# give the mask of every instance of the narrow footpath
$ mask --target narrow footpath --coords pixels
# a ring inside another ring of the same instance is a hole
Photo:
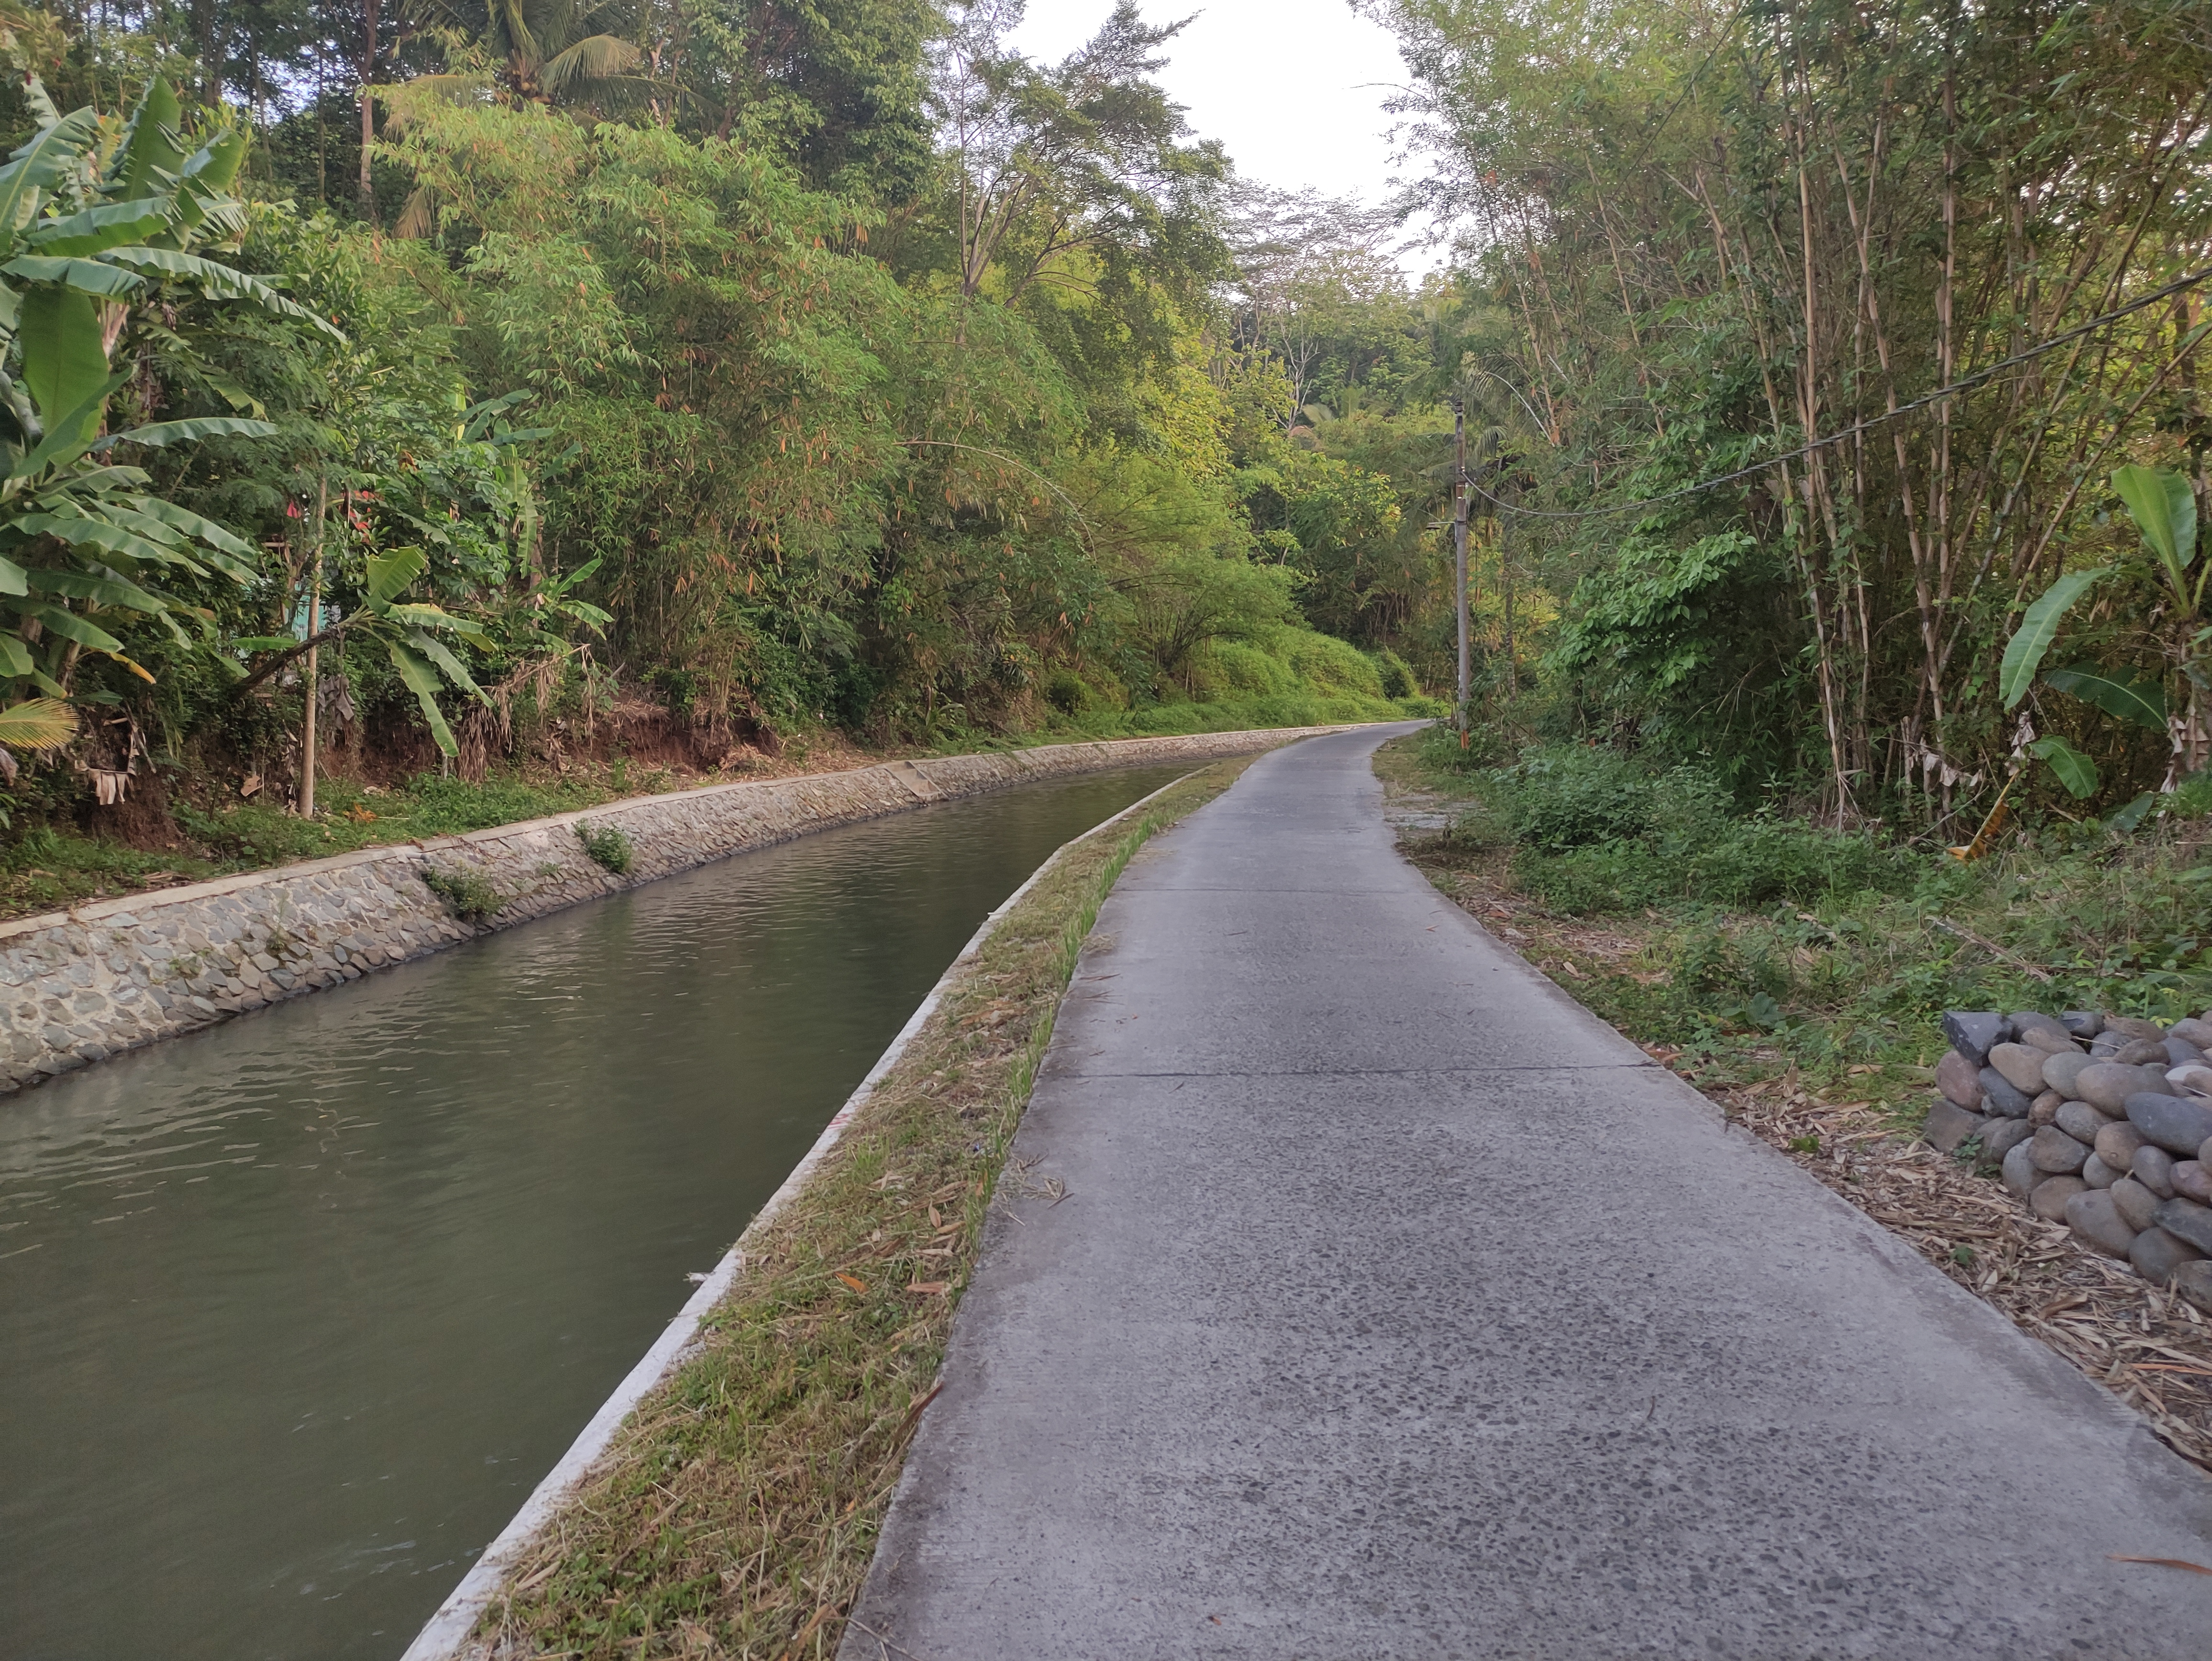
[[[1489,937],[1395,853],[1368,757],[1392,728],[1316,738],[1264,758],[1228,794],[1145,849],[1103,907],[1064,1007],[930,1406],[841,1652],[844,1661],[1057,1661],[1062,1658],[2179,1658],[2203,1654],[2212,1631],[2212,1579],[2111,1555],[2212,1561],[2212,1488],[2101,1390],[1709,1104]]]

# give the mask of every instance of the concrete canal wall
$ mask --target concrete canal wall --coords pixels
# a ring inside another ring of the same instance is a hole
[[[1042,777],[1249,752],[1334,727],[1255,731],[1043,746],[1020,751],[890,763],[833,773],[720,785],[637,799],[457,837],[383,847],[0,924],[0,1092],[17,1090],[109,1056],[402,962],[476,935],[811,831]],[[591,858],[582,830],[621,832],[629,843],[629,867],[619,875]]]

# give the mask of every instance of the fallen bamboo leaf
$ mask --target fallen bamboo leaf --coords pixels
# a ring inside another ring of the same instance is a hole
[[[2171,1558],[2112,1555],[2108,1555],[2109,1561],[2170,1567],[2212,1577],[2212,1568],[2189,1561]]]
[[[921,1295],[942,1295],[949,1289],[949,1283],[945,1281],[935,1281],[925,1282],[916,1281],[910,1284],[907,1289],[911,1293]]]
[[[860,1279],[851,1275],[839,1271],[835,1277],[843,1282],[857,1293],[864,1293],[867,1291],[866,1284]]]
[[[824,1604],[819,1608],[786,1652],[787,1661],[799,1656],[803,1651],[808,1640],[826,1618],[833,1613],[836,1606],[833,1604]]]
[[[908,1431],[915,1424],[921,1414],[945,1388],[945,1381],[939,1380],[929,1391],[913,1404],[903,1419],[894,1438],[894,1441],[902,1439]]]

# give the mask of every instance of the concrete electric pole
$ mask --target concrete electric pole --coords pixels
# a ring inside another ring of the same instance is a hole
[[[1453,479],[1457,641],[1456,722],[1464,742],[1469,729],[1469,705],[1471,698],[1471,652],[1468,593],[1468,506],[1464,401],[1456,396],[1451,400],[1455,418],[1455,465]]]

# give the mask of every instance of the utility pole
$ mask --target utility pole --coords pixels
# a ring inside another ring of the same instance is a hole
[[[306,653],[306,707],[302,735],[302,759],[296,812],[301,818],[314,817],[317,771],[317,720],[319,686],[319,646],[310,643]],[[307,618],[307,637],[312,643],[320,630],[320,593],[324,565],[324,540],[327,504],[327,477],[319,481],[314,532],[315,542]]]
[[[1468,509],[1464,400],[1455,395],[1451,401],[1455,419],[1455,465],[1453,479],[1457,639],[1457,724],[1465,746],[1469,731],[1469,705],[1471,698],[1471,624],[1468,598]]]

